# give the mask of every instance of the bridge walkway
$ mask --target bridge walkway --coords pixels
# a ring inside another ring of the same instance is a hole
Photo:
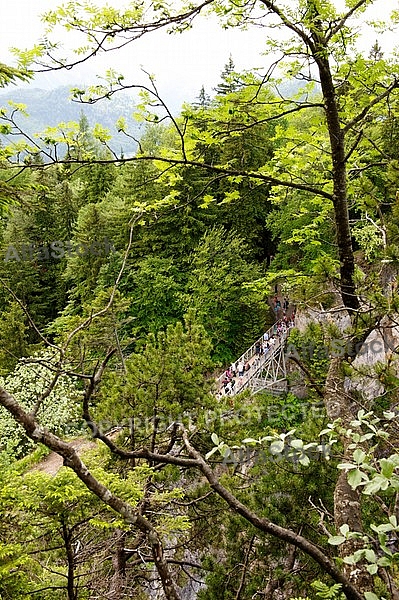
[[[232,397],[248,388],[255,392],[266,390],[277,394],[285,392],[287,388],[285,357],[284,351],[285,343],[294,324],[293,319],[289,317],[285,320],[281,318],[259,338],[235,361],[236,369],[236,375],[227,383],[226,370],[216,381],[216,393],[217,397],[226,396]],[[237,367],[241,363],[246,366],[243,374],[239,376]],[[264,342],[268,342],[269,348],[259,353],[259,348],[264,349]]]

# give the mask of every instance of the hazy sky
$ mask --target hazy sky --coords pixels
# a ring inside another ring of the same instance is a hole
[[[266,66],[269,60],[260,54],[264,49],[265,30],[252,28],[247,32],[236,29],[222,30],[215,20],[206,20],[201,18],[195,21],[193,30],[180,35],[168,35],[164,32],[157,32],[133,43],[122,52],[110,53],[90,62],[82,69],[76,71],[51,73],[38,77],[35,86],[40,87],[51,88],[68,83],[96,83],[96,74],[102,73],[106,67],[115,66],[123,71],[127,81],[137,82],[141,66],[156,76],[159,89],[166,99],[173,99],[173,103],[194,99],[203,83],[209,93],[217,83],[221,72],[231,52],[237,70]],[[1,0],[0,39],[0,62],[12,62],[8,50],[11,46],[23,48],[31,47],[43,35],[44,27],[40,20],[40,14],[61,4],[55,0],[7,0]],[[373,9],[374,15],[378,17],[399,6],[398,0],[377,0]],[[109,0],[109,5],[124,6],[127,0]],[[366,34],[364,42],[368,48],[375,40],[375,34],[371,40]],[[64,34],[63,41],[66,46],[71,38],[71,34]]]
[[[51,88],[71,82],[96,83],[96,74],[103,72],[105,68],[115,65],[123,70],[127,80],[135,80],[139,75],[143,83],[146,78],[140,74],[140,67],[155,75],[160,89],[167,97],[175,96],[182,100],[191,99],[197,95],[203,84],[210,93],[217,83],[221,72],[231,53],[238,70],[264,66],[266,60],[260,55],[264,47],[264,32],[256,31],[222,30],[215,20],[210,21],[201,18],[196,21],[192,30],[183,34],[169,35],[164,32],[157,32],[135,42],[123,51],[112,52],[92,61],[83,68],[69,72],[58,72],[37,76],[37,87]],[[40,20],[40,14],[61,4],[55,0],[14,0],[12,4],[5,0],[1,0],[0,41],[0,62],[11,62],[12,58],[7,50],[11,47],[27,48],[31,46],[43,36],[44,27]],[[116,6],[126,4],[120,0],[109,0],[109,4]],[[68,41],[68,35],[64,40],[65,45]]]

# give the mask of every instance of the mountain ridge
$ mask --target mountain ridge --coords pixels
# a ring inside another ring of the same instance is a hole
[[[133,140],[117,130],[115,125],[118,118],[123,117],[130,126],[130,133],[135,137],[140,137],[140,126],[132,117],[136,102],[132,95],[120,94],[109,99],[90,104],[77,102],[70,99],[70,91],[73,86],[67,85],[48,90],[37,88],[19,88],[0,93],[0,107],[4,106],[10,101],[25,104],[28,117],[21,116],[18,122],[24,132],[32,137],[36,134],[43,131],[48,127],[54,127],[61,122],[78,121],[84,114],[91,128],[97,123],[109,129],[112,136],[109,145],[116,154],[131,155],[136,151],[137,145]],[[18,136],[13,136],[14,140]]]

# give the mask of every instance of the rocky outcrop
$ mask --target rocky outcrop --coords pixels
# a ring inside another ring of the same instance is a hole
[[[396,355],[396,350],[399,346],[399,321],[393,321],[387,318],[382,323],[380,328],[371,332],[361,347],[356,357],[352,362],[353,376],[345,378],[345,387],[346,391],[358,390],[367,400],[371,400],[383,394],[385,390],[381,380],[378,376],[375,368],[378,363],[382,363],[385,365],[391,365],[398,376],[399,374],[399,363],[394,360]]]

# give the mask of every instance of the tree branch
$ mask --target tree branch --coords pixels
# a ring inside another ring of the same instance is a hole
[[[250,171],[231,169],[200,162],[201,161],[168,158],[160,156],[144,155],[119,159],[118,161],[111,159],[95,159],[90,161],[90,165],[97,164],[121,164],[129,162],[148,161],[161,162],[176,166],[180,165],[190,167],[196,167],[222,174],[229,176],[242,176],[247,178],[260,180],[275,186],[280,186],[303,191],[306,191],[329,200],[333,200],[333,195],[323,190],[311,185],[298,183],[291,181],[287,181],[273,177],[254,171]],[[86,165],[88,161],[77,159],[70,159],[64,160],[62,159],[58,161],[53,160],[53,164],[64,164],[68,165],[79,164]],[[104,313],[107,309],[104,309],[94,316],[96,317]],[[18,165],[19,168],[30,168],[29,164],[25,166]],[[10,166],[17,166],[14,162]],[[38,167],[40,168],[48,168],[48,166]]]
[[[271,12],[277,15],[285,26],[296,34],[310,49],[313,55],[315,53],[316,49],[314,44],[311,38],[299,27],[294,23],[288,19],[288,17],[284,14],[283,10],[279,8],[275,5],[274,0],[260,0],[269,10]]]
[[[42,72],[55,71],[63,69],[69,70],[87,61],[95,56],[100,52],[108,52],[120,49],[125,46],[142,37],[146,34],[172,25],[176,25],[186,22],[191,23],[192,19],[202,11],[207,6],[213,2],[213,0],[206,0],[198,5],[181,14],[175,15],[168,15],[150,23],[135,23],[134,25],[128,26],[105,27],[91,30],[89,26],[83,28],[79,27],[72,21],[66,19],[65,23],[70,29],[74,29],[83,33],[94,41],[94,46],[86,56],[74,61],[65,63],[50,55],[49,49],[46,54],[49,59],[55,63],[48,65],[44,63],[36,62],[40,68],[32,70],[32,72]],[[106,40],[113,40],[117,35],[122,36],[130,33],[132,37],[118,44],[111,47],[105,47]],[[101,40],[97,39],[96,35],[101,35]]]
[[[340,20],[336,25],[330,32],[326,37],[326,41],[329,42],[332,37],[342,29],[348,19],[362,6],[368,2],[370,1],[368,0],[359,0],[356,5],[351,8]]]
[[[351,129],[358,123],[361,122],[374,106],[389,95],[395,89],[399,87],[399,79],[395,78],[391,84],[385,91],[377,96],[372,100],[370,100],[369,104],[355,117],[348,123],[343,127],[342,132],[345,134]]]
[[[163,545],[158,533],[151,523],[128,503],[114,494],[92,475],[71,444],[65,442],[39,425],[35,418],[24,411],[10,394],[0,387],[0,403],[24,429],[29,438],[38,443],[42,444],[63,457],[65,466],[71,468],[90,491],[94,493],[97,497],[123,517],[128,524],[136,527],[145,534],[151,547],[153,559],[161,580],[165,595],[168,600],[180,600],[170,574],[168,564],[163,553]]]
[[[314,559],[336,582],[341,584],[343,592],[349,600],[364,600],[363,596],[353,585],[335,566],[328,556],[310,541],[290,530],[279,526],[265,518],[260,517],[243,504],[228,490],[222,485],[210,467],[190,443],[187,433],[182,427],[183,440],[188,453],[199,465],[202,472],[207,479],[210,485],[220,497],[224,499],[232,510],[243,517],[258,529],[265,532],[298,548]]]

